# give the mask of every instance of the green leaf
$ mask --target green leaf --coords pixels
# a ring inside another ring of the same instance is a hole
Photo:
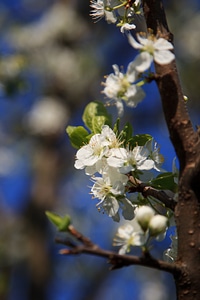
[[[126,146],[128,142],[132,137],[133,130],[132,125],[128,122],[127,122],[124,127],[122,131],[120,132],[119,137],[120,135],[120,139],[123,143],[124,141],[124,146]]]
[[[46,211],[45,213],[49,220],[56,226],[59,231],[67,231],[70,224],[71,224],[71,220],[69,215],[64,215],[66,216],[62,217],[55,213],[54,212]]]
[[[103,103],[99,102],[90,102],[86,107],[85,109],[82,117],[83,121],[88,128],[89,129],[94,133],[98,133],[101,132],[102,126],[102,125],[106,124],[110,126],[111,126],[111,116],[108,114],[106,109]]]
[[[113,130],[113,131],[116,135],[118,138],[119,134],[119,128],[120,118],[118,118],[114,125]]]
[[[72,145],[74,148],[78,148],[82,147],[86,142],[87,144],[87,137],[89,134],[87,130],[84,127],[80,126],[74,127],[76,126],[68,126],[66,129],[66,131],[70,139],[70,141]]]
[[[129,139],[128,142],[131,149],[132,149],[136,146],[138,145],[139,146],[143,146],[149,141],[152,139],[152,136],[148,134],[140,134],[136,135]]]
[[[107,124],[107,117],[105,116],[95,116],[92,120],[93,131],[96,135],[96,133],[101,133],[102,129],[102,126],[106,124]]]
[[[59,228],[58,226],[59,231],[67,231],[70,224],[71,224],[71,220],[69,215],[65,215],[62,219],[62,221],[59,226]]]
[[[176,192],[177,188],[177,184],[174,181],[174,174],[171,172],[165,172],[167,173],[159,174],[155,179],[151,180],[151,182],[150,183],[152,187],[162,190],[172,190],[170,191]]]

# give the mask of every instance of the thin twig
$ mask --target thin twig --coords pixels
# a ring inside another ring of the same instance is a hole
[[[164,191],[155,189],[147,184],[142,182],[131,175],[128,175],[129,181],[134,185],[129,187],[129,192],[139,192],[146,198],[149,196],[151,196],[157,199],[163,203],[166,207],[171,209],[173,212],[177,203],[173,198],[167,195]]]
[[[87,246],[83,244],[81,245],[77,245],[77,246],[70,249],[64,249],[60,250],[60,254],[65,255],[70,255],[87,254],[105,258],[107,258],[109,263],[112,265],[110,269],[113,270],[132,265],[138,265],[147,267],[168,272],[174,274],[181,272],[181,268],[175,264],[168,263],[164,261],[155,259],[148,253],[144,254],[143,256],[139,257],[132,255],[122,255],[117,253],[113,251],[106,250],[101,248],[97,245],[91,242],[90,246]],[[69,244],[67,240],[63,240],[59,238],[56,238],[55,242],[69,246]],[[88,239],[85,236],[84,239]]]

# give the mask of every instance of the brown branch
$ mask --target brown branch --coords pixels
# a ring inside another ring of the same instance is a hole
[[[145,183],[144,183],[130,175],[128,175],[129,180],[133,185],[129,187],[129,192],[140,192],[145,198],[149,196],[151,196],[157,199],[164,204],[166,208],[170,208],[173,212],[175,208],[177,203],[173,198],[168,196],[164,191],[160,190],[158,190],[152,187]]]
[[[197,132],[194,131],[186,107],[177,69],[175,60],[167,65],[160,65],[155,63],[156,77],[156,81],[161,96],[164,114],[169,131],[171,139],[180,162],[180,172],[181,174],[189,160],[197,158],[196,150],[200,149],[200,140]],[[143,0],[144,15],[147,23],[147,27],[152,29],[155,35],[162,37],[172,42],[173,37],[168,27],[164,9],[162,1],[158,0]],[[191,146],[195,150],[191,152]],[[200,161],[199,166],[200,168]]]
[[[168,65],[164,65],[155,64],[155,69],[157,78],[156,81],[161,97],[162,104],[166,122],[171,140],[179,160],[180,167],[179,190],[178,202],[175,209],[175,219],[177,227],[178,241],[178,262],[185,266],[185,270],[181,274],[181,276],[175,277],[177,292],[177,299],[191,300],[198,299],[200,294],[200,288],[199,284],[200,276],[200,257],[199,253],[200,249],[200,190],[199,186],[200,180],[200,140],[198,132],[194,131],[191,121],[189,117],[180,83],[175,60]],[[162,1],[160,0],[143,0],[144,15],[147,23],[147,27],[152,29],[154,34],[172,41],[172,36],[168,28],[167,22]]]
[[[143,253],[143,256],[139,257],[131,255],[122,255],[117,253],[113,251],[106,250],[101,248],[95,244],[89,239],[80,233],[71,225],[69,231],[72,236],[77,240],[81,241],[81,244],[77,245],[68,240],[69,239],[64,240],[58,237],[54,240],[58,243],[68,246],[71,249],[64,249],[60,250],[60,254],[65,255],[70,255],[87,254],[105,258],[107,258],[109,263],[112,265],[110,269],[113,270],[132,265],[138,265],[147,267],[168,272],[174,274],[180,273],[181,268],[175,264],[168,263],[164,261],[155,259],[147,252]]]

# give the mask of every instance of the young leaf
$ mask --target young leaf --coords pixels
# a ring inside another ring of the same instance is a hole
[[[165,190],[170,190],[174,192],[176,192],[177,188],[177,184],[174,181],[174,174],[170,172],[165,172],[167,173],[160,174],[154,179],[151,180],[151,186],[158,189]]]
[[[144,146],[148,141],[152,139],[152,136],[148,134],[139,134],[134,136],[128,140],[129,146],[131,149],[138,145],[139,146]]]
[[[82,117],[83,121],[88,128],[94,133],[102,132],[101,131],[102,127],[102,125],[106,124],[110,126],[111,126],[111,116],[108,114],[106,109],[103,103],[97,102],[90,102],[86,107],[85,109]]]
[[[76,126],[68,126],[66,129],[66,131],[70,139],[70,141],[72,145],[74,148],[78,148],[82,147],[86,142],[87,144],[87,137],[89,134],[87,130],[84,127],[80,126],[74,127]]]
[[[127,122],[122,131],[121,130],[119,137],[120,135],[120,140],[124,142],[124,147],[132,137],[133,129],[132,130],[132,125],[128,122]]]
[[[105,116],[95,116],[92,120],[93,132],[94,134],[99,133],[100,133],[103,125],[107,124],[107,117]]]
[[[71,222],[70,217],[69,215],[64,215],[66,216],[62,217],[55,213],[54,212],[46,211],[45,213],[49,220],[56,226],[59,231],[67,231],[69,226]]]
[[[119,128],[120,118],[117,118],[117,120],[114,125],[113,130],[113,131],[116,135],[118,138],[119,134]]]

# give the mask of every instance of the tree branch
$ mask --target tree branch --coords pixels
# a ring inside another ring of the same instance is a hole
[[[199,253],[200,249],[200,226],[199,222],[200,218],[200,190],[199,186],[200,180],[200,139],[198,133],[194,131],[191,121],[189,117],[180,83],[175,60],[167,65],[160,65],[155,63],[156,81],[161,97],[163,109],[171,140],[179,160],[180,168],[179,185],[178,183],[179,192],[178,201],[175,210],[175,219],[177,227],[178,243],[178,256],[177,263],[180,263],[186,267],[182,272],[181,276],[175,277],[177,290],[177,299],[185,299],[189,300],[198,299],[200,292],[199,279],[200,281],[200,257]],[[162,0],[143,0],[144,15],[147,23],[147,27],[152,29],[154,33],[160,37],[163,37],[171,41],[172,36],[168,28]]]
[[[68,239],[63,240],[63,239],[57,237],[55,240],[58,243],[65,245],[69,247],[69,249],[64,249],[60,250],[60,254],[67,255],[89,254],[100,257],[107,258],[109,263],[112,265],[110,269],[113,270],[132,265],[138,265],[147,267],[168,272],[174,274],[180,274],[181,268],[175,264],[168,263],[161,260],[157,260],[152,257],[148,252],[143,253],[143,256],[139,257],[131,255],[122,255],[117,253],[113,251],[106,250],[101,248],[79,232],[71,225],[70,225],[68,229],[69,233],[77,240],[81,242],[81,243],[77,245]]]
[[[129,181],[134,185],[128,188],[130,193],[135,192],[140,192],[145,198],[149,196],[151,196],[157,199],[164,204],[166,208],[170,208],[173,212],[175,208],[177,203],[173,198],[168,196],[164,191],[160,190],[158,190],[152,187],[145,183],[144,183],[130,175],[128,175]]]
[[[155,63],[156,77],[156,81],[161,96],[164,114],[169,131],[171,140],[173,144],[180,163],[180,174],[184,170],[186,163],[192,158],[195,160],[197,156],[196,153],[199,148],[200,150],[200,140],[197,132],[194,131],[189,116],[184,99],[184,96],[182,91],[175,60],[167,65],[160,65]],[[147,27],[152,29],[155,35],[162,37],[172,42],[173,37],[168,27],[162,0],[143,0],[143,5],[145,20],[146,18]],[[192,152],[191,147],[195,148],[196,151]]]

